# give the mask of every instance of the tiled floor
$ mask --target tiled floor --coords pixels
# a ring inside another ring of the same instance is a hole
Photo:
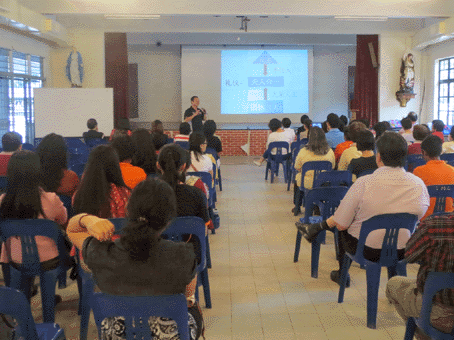
[[[366,327],[366,273],[353,264],[351,271],[352,285],[346,291],[344,303],[337,304],[338,285],[330,281],[329,274],[336,266],[332,236],[328,235],[327,244],[322,247],[318,280],[310,277],[310,245],[303,241],[299,263],[293,263],[293,254],[296,231],[294,223],[297,219],[290,213],[292,206],[292,193],[286,191],[282,175],[272,184],[264,180],[265,169],[250,165],[246,157],[224,157],[222,168],[223,191],[218,193],[218,208],[221,219],[221,227],[210,239],[213,267],[209,272],[213,309],[203,309],[206,326],[206,336],[207,340],[224,339],[369,339],[402,339],[404,335],[404,323],[385,299],[384,292],[387,276],[383,269],[379,297],[377,329],[372,331]],[[57,306],[57,322],[64,327],[68,339],[77,339],[79,332],[79,318],[77,314],[77,286],[73,284],[68,288],[59,292],[65,301]],[[35,298],[34,314],[37,320],[41,319],[39,300]],[[97,338],[93,319],[89,331],[89,339]],[[417,267],[408,266],[408,275],[415,278]]]

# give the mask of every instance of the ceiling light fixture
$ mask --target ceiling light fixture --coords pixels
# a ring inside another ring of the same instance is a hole
[[[247,26],[249,21],[252,21],[246,16],[238,16],[236,17],[241,19],[241,23],[240,30],[245,30],[243,31],[247,32]]]
[[[156,19],[160,19],[161,16],[156,14],[106,14],[104,15],[105,19],[112,19],[116,20],[120,19],[127,20],[145,20]]]
[[[380,16],[337,16],[333,17],[337,20],[342,21],[368,21],[383,22],[388,20],[388,17]]]

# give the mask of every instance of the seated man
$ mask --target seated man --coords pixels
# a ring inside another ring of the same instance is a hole
[[[339,283],[339,274],[345,252],[355,255],[362,223],[374,216],[383,214],[404,213],[414,214],[420,219],[426,211],[429,205],[429,196],[426,187],[421,179],[405,171],[404,167],[407,150],[407,144],[405,140],[400,134],[393,132],[385,132],[377,142],[377,148],[376,161],[379,168],[371,175],[358,178],[350,188],[333,216],[320,223],[310,224],[296,223],[297,228],[308,241],[312,242],[320,231],[329,230],[335,227],[339,230],[339,271],[331,271],[331,280]],[[371,261],[379,261],[385,230],[378,230],[371,233],[367,239],[364,254],[365,258]],[[398,242],[399,256],[403,257],[406,243],[410,236],[407,230],[402,230],[399,234]]]
[[[418,154],[422,154],[421,148],[421,144],[422,142],[426,137],[430,135],[430,131],[428,127],[425,125],[415,125],[413,128],[413,137],[415,140],[413,144],[409,145],[408,150],[408,155]]]
[[[294,129],[291,128],[291,124],[292,124],[291,120],[288,118],[284,118],[282,121],[283,128],[285,133],[287,134],[288,138],[289,145],[291,145],[296,139],[296,135]]]
[[[358,133],[357,141],[356,143],[358,151],[362,152],[361,157],[353,159],[352,160],[349,166],[349,169],[352,173],[355,181],[361,172],[368,170],[374,170],[378,168],[377,166],[376,159],[374,152],[375,146],[375,140],[373,135],[371,131],[367,130],[363,130]]]
[[[422,154],[426,164],[415,168],[413,174],[423,180],[426,186],[437,185],[449,185],[454,184],[454,168],[440,159],[440,157],[442,150],[442,141],[436,135],[429,135],[421,144]],[[430,206],[423,218],[423,219],[432,214],[434,209],[436,198],[430,198]],[[449,197],[446,200],[445,212],[453,212],[453,199]]]
[[[0,154],[0,176],[6,176],[8,163],[13,153],[22,149],[22,137],[19,133],[12,131],[14,132],[9,132],[5,133],[2,137],[2,146],[3,150]]]
[[[133,143],[131,137],[126,135],[121,135],[113,139],[111,143],[112,147],[117,151],[119,158],[121,171],[125,184],[131,189],[135,188],[137,184],[146,179],[147,175],[143,169],[139,167],[131,165],[132,159],[135,152],[135,148]]]
[[[330,147],[333,149],[335,149],[337,145],[344,142],[344,134],[339,129],[340,124],[341,126],[341,122],[339,118],[336,114],[332,113],[330,113],[327,117],[327,122],[326,120],[328,132],[326,134],[326,138]]]
[[[413,127],[412,122],[409,118],[405,118],[401,120],[401,124],[404,131],[402,134],[402,135],[407,142],[407,144],[411,145],[415,140],[413,136],[413,132],[412,129]]]
[[[189,136],[191,132],[191,128],[190,124],[186,122],[182,122],[179,127],[179,134],[175,135],[174,140],[174,142],[178,141],[189,142]]]
[[[92,118],[87,121],[87,126],[89,130],[88,132],[84,132],[83,135],[83,137],[86,144],[88,140],[93,139],[98,139],[103,138],[104,134],[100,132],[98,132],[98,124],[96,120],[97,119]]]
[[[261,166],[265,160],[269,157],[273,158],[276,153],[276,148],[272,149],[269,155],[268,148],[269,144],[273,142],[287,142],[288,145],[288,139],[286,134],[282,128],[282,124],[280,120],[274,118],[270,120],[268,125],[271,131],[267,139],[266,145],[266,149],[262,157],[258,161],[254,161],[254,165]],[[287,155],[287,152],[284,148],[282,151],[282,155]]]
[[[406,244],[405,258],[408,263],[418,263],[420,266],[416,279],[398,276],[393,277],[388,281],[386,289],[386,295],[390,303],[394,305],[399,315],[406,321],[408,317],[419,317],[422,304],[422,298],[425,282],[429,272],[454,272],[453,250],[454,244],[454,213],[443,215],[436,215],[430,216],[421,223]],[[431,318],[431,322],[434,327],[446,333],[451,332],[454,324],[454,304],[452,298],[454,291],[439,292],[436,296],[432,307]],[[432,339],[417,328],[415,333],[416,339]]]

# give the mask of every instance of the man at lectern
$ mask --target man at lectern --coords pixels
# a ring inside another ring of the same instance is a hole
[[[184,116],[184,121],[187,122],[191,122],[192,124],[192,128],[193,132],[195,131],[199,131],[203,132],[203,123],[207,118],[206,114],[206,110],[202,108],[198,108],[200,102],[198,97],[197,96],[193,96],[192,98],[191,96],[191,106],[185,111]]]

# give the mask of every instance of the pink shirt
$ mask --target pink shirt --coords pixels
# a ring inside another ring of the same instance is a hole
[[[396,168],[384,166],[375,170],[373,174],[360,177],[356,181],[350,188],[333,216],[335,222],[344,228],[338,227],[339,230],[349,229],[347,232],[359,240],[360,231],[362,223],[370,218],[380,214],[407,213],[416,215],[418,220],[422,218],[429,206],[429,195],[426,186],[422,180],[414,175],[405,171],[403,168]],[[373,248],[381,249],[385,230],[380,230],[370,233],[366,241],[366,245]],[[400,230],[398,241],[398,249],[404,248],[410,236],[408,230]]]
[[[41,198],[42,209],[46,217],[40,215],[38,218],[43,219],[45,218],[54,221],[60,225],[64,225],[67,221],[67,211],[60,199],[55,193],[47,192],[42,191]],[[54,258],[58,256],[58,250],[56,244],[49,238],[42,236],[36,236],[36,241],[39,253],[40,261],[43,262]],[[8,246],[11,250],[11,258],[14,263],[22,263],[22,252],[20,238],[13,237],[8,240]],[[0,262],[7,263],[8,259],[5,247],[3,245],[1,255]],[[5,195],[6,194],[0,195],[0,205]]]

